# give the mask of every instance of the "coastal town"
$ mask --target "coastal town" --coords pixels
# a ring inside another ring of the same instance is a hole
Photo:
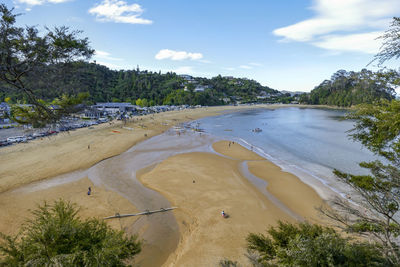
[[[397,63],[400,58],[400,0],[297,0],[288,5],[280,1],[225,1],[98,0],[88,1],[66,0],[2,0],[0,9],[0,266],[61,267],[135,266],[148,267],[240,267],[244,266],[311,267],[353,266],[400,267],[400,70]]]

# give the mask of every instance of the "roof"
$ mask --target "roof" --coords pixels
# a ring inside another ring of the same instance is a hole
[[[93,106],[98,107],[112,107],[116,108],[123,107],[136,107],[130,103],[120,103],[112,102],[108,102],[106,103],[98,103],[95,105]]]

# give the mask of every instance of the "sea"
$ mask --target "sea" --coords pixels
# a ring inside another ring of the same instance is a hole
[[[362,146],[360,142],[354,141],[349,135],[351,130],[354,126],[354,121],[343,120],[346,110],[288,107],[289,108],[265,109],[254,109],[211,117],[207,117],[196,121],[198,128],[209,134],[230,140],[234,140],[278,165],[285,171],[293,173],[309,182],[315,179],[329,187],[337,193],[344,195],[344,191],[348,191],[332,173],[334,169],[354,174],[367,174],[368,171],[360,167],[358,163],[378,159],[375,155]],[[253,131],[257,128],[262,131]]]

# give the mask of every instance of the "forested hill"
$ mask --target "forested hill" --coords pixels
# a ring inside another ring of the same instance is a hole
[[[164,74],[136,69],[137,70],[117,71],[111,70],[104,66],[93,63],[77,62],[70,65],[67,70],[60,74],[56,65],[42,67],[36,71],[28,74],[24,81],[26,87],[31,89],[42,99],[49,101],[64,94],[75,95],[81,92],[89,92],[91,102],[130,102],[134,103],[139,99],[146,105],[158,105],[167,104],[178,105],[182,104],[197,105],[218,105],[237,101],[246,102],[255,102],[258,95],[279,94],[279,92],[268,87],[264,86],[253,80],[218,76],[210,79],[202,78],[185,78],[171,72]],[[0,84],[0,100],[10,97],[13,102],[20,100],[24,101],[24,95],[13,92],[4,84]]]
[[[333,74],[330,80],[326,80],[316,87],[308,94],[301,95],[300,103],[310,104],[331,105],[346,107],[362,103],[371,103],[379,99],[393,99],[395,94],[394,87],[394,83],[399,80],[399,73],[394,71],[380,72],[374,72],[364,69],[359,72],[348,72],[344,70],[340,70]]]

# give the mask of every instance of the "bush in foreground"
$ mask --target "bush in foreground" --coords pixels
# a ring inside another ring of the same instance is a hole
[[[139,253],[141,249],[141,245],[136,236],[132,237],[125,237],[123,231],[117,231],[112,229],[103,221],[96,219],[81,220],[77,215],[78,209],[73,204],[60,200],[51,205],[45,204],[32,212],[34,218],[28,221],[19,235],[12,237],[1,234],[0,251],[0,266],[126,266],[125,261],[130,258]]]
[[[348,238],[341,237],[334,229],[306,223],[294,224],[279,222],[278,228],[270,227],[267,231],[269,235],[257,234],[252,233],[247,236],[249,254],[249,258],[252,262],[254,266],[392,266],[378,249],[377,245],[363,242],[352,241]]]

